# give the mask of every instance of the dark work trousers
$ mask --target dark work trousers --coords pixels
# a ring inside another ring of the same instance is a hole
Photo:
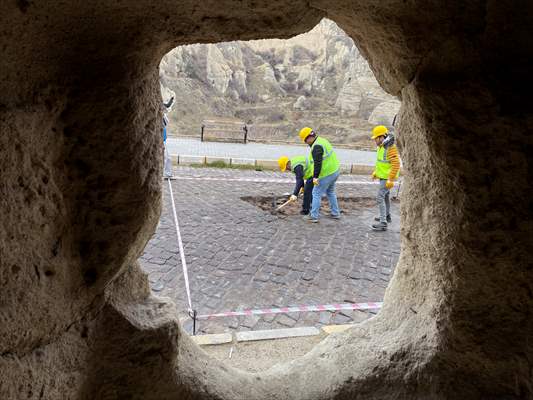
[[[307,214],[310,212],[310,208],[312,201],[313,183],[313,179],[311,178],[305,182],[304,190],[304,194],[302,208],[303,213]]]

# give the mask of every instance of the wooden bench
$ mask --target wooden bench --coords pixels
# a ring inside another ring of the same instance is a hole
[[[201,127],[201,141],[213,141],[238,142],[247,143],[248,128],[244,121],[226,118],[212,118],[208,119],[203,119]]]

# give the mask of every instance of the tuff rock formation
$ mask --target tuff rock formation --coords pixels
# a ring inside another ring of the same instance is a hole
[[[45,2],[18,0],[0,4],[0,72],[0,172],[0,399],[19,399],[532,399],[533,293],[530,156],[533,116],[530,101],[530,74],[533,69],[533,3],[526,1],[320,1],[139,1]],[[285,38],[310,30],[325,16],[336,22],[355,41],[385,91],[402,99],[397,132],[405,169],[405,189],[402,204],[402,253],[379,315],[342,334],[327,339],[302,358],[257,375],[231,369],[205,355],[181,332],[172,303],[152,296],[136,260],[155,227],[160,209],[162,147],[158,66],[163,55],[178,45],[264,38]]]
[[[214,116],[236,117],[248,123],[250,140],[267,140],[272,139],[298,141],[297,132],[305,125],[310,125],[336,143],[344,143],[369,145],[368,133],[374,123],[390,125],[400,106],[399,100],[383,91],[374,77],[369,65],[360,53],[351,38],[331,20],[323,19],[318,25],[308,32],[286,40],[275,39],[244,42],[240,41],[214,44],[195,44],[174,49],[164,56],[160,65],[160,77],[162,85],[163,98],[168,98],[176,93],[181,93],[169,115],[172,123],[170,129],[173,135],[198,135],[203,119]]]

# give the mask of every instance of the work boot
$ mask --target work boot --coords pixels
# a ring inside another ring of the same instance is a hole
[[[303,217],[304,220],[308,222],[317,223],[318,221],[319,220],[314,218],[309,214]]]
[[[338,220],[341,218],[340,214],[338,215],[336,215],[330,214],[330,218]]]
[[[390,214],[389,213],[386,217],[387,224],[388,223],[392,223],[392,219]],[[375,216],[374,221],[378,222],[380,221],[380,217],[376,217]]]
[[[308,215],[309,213],[309,211],[301,210],[300,213],[300,215]]]
[[[372,229],[376,231],[386,231],[387,229],[387,223],[383,222],[384,223],[380,222],[376,224],[374,224],[372,225]]]

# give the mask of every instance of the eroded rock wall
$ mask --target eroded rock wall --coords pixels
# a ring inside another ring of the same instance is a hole
[[[374,77],[365,59],[361,56],[354,43],[333,21],[324,18],[310,31],[286,40],[277,39],[189,45],[173,49],[163,57],[160,66],[160,77],[164,99],[168,99],[177,92],[181,93],[168,116],[171,122],[171,135],[199,135],[202,121],[216,115],[241,119],[248,124],[248,140],[281,140],[298,143],[299,139],[297,135],[302,123],[325,135],[335,144],[343,143],[369,147],[368,132],[373,127],[370,123],[390,126],[400,107],[400,101],[382,90]]]
[[[229,1],[166,1],[68,3],[20,1],[1,4],[0,165],[2,180],[0,190],[0,323],[0,398],[286,399],[487,398],[532,399],[533,275],[528,253],[532,245],[529,157],[532,127],[528,74],[532,69],[532,4],[525,1],[446,2],[442,1],[233,2]],[[160,97],[156,67],[164,53],[179,44],[288,36],[307,31],[325,15],[333,20],[353,38],[387,92],[402,97],[398,134],[406,174],[402,214],[402,254],[379,315],[343,335],[331,337],[301,359],[256,376],[232,370],[207,357],[181,333],[170,304],[150,296],[146,282],[135,261],[157,222],[161,189]]]

